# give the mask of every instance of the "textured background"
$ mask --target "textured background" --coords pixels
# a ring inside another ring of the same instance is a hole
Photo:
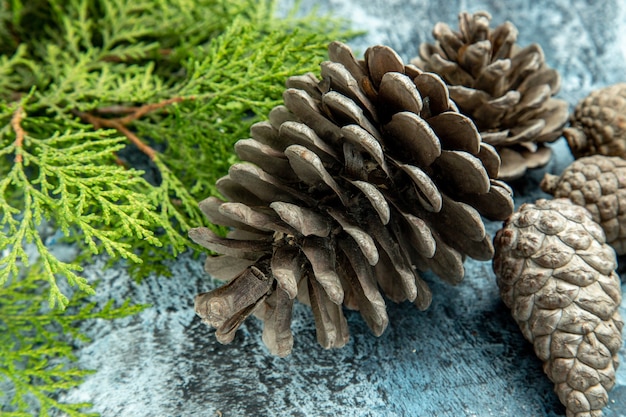
[[[137,316],[120,321],[91,323],[86,331],[94,341],[78,348],[80,366],[97,370],[82,386],[64,395],[66,400],[94,402],[94,410],[105,416],[451,416],[556,416],[565,414],[529,343],[524,340],[499,297],[490,263],[467,261],[465,280],[458,287],[449,287],[428,276],[435,297],[429,310],[421,313],[408,304],[389,305],[390,326],[380,338],[373,337],[357,313],[347,313],[352,338],[342,350],[324,351],[317,345],[311,312],[301,306],[296,307],[293,325],[295,344],[292,356],[282,359],[269,356],[261,341],[261,325],[255,318],[245,323],[230,346],[217,344],[211,330],[193,315],[193,295],[218,285],[202,272],[202,261],[184,256],[171,265],[174,278],[152,277],[140,284],[133,284],[123,267],[106,270],[103,259],[85,268],[89,280],[100,280],[98,293],[103,297],[127,298],[154,305]],[[436,21],[445,21],[455,28],[459,11],[488,10],[493,16],[493,26],[509,20],[519,28],[519,44],[541,43],[549,65],[559,70],[563,78],[560,96],[573,105],[593,89],[626,80],[626,3],[622,0],[523,1],[347,0],[302,1],[303,10],[318,5],[321,11],[350,19],[354,29],[368,30],[368,34],[350,43],[360,56],[368,45],[383,43],[395,48],[405,60],[416,55],[419,42],[432,41],[431,30]],[[556,157],[546,168],[534,172],[516,185],[516,205],[544,196],[536,186],[546,170],[558,174],[572,159],[562,139],[556,143]],[[626,366],[621,367],[605,415],[609,417],[626,416]],[[489,229],[493,235],[501,224],[490,223]],[[626,357],[626,348],[621,349],[621,361]],[[626,301],[620,311],[626,317]]]

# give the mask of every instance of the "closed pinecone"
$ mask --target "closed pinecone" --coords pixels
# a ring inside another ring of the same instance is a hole
[[[570,126],[564,129],[563,133],[575,158],[596,154],[626,158],[626,83],[619,83],[592,92],[577,104],[570,118]]]
[[[615,372],[618,365],[618,352],[622,344],[621,332],[623,325],[618,309],[621,299],[620,279],[614,270],[617,264],[614,250],[605,243],[603,231],[586,210],[567,199],[542,200],[532,204],[524,204],[505,223],[494,239],[495,253],[493,265],[502,299],[510,309],[523,334],[534,346],[535,353],[544,363],[544,370],[555,385],[555,390],[567,410],[567,417],[597,417],[603,415],[601,410],[608,402],[608,393],[615,384]]]
[[[626,253],[626,161],[618,157],[596,155],[578,159],[571,164],[558,176],[546,173],[540,185],[543,190],[557,198],[567,198],[576,204],[585,207],[591,214],[594,221],[600,224],[605,233],[607,243],[613,247],[619,256]]]
[[[445,23],[437,23],[432,32],[437,42],[433,44],[424,43],[420,45],[419,56],[410,61],[422,69],[439,74],[448,84],[451,99],[456,103],[460,112],[471,117],[481,133],[483,141],[495,146],[500,155],[502,162],[499,179],[510,180],[523,176],[527,169],[545,165],[551,157],[551,150],[544,144],[560,137],[568,116],[568,106],[565,101],[553,98],[560,86],[560,77],[557,71],[548,67],[541,47],[535,43],[523,48],[516,44],[518,30],[512,23],[506,22],[493,29],[489,28],[491,17],[488,12],[464,13],[459,14],[459,31],[455,32]]]
[[[416,269],[433,271],[448,283],[458,283],[464,276],[463,260],[465,256],[487,261],[493,257],[493,245],[480,216],[504,220],[514,209],[509,187],[496,179],[500,160],[492,146],[483,143],[472,121],[453,109],[445,83],[437,76],[404,64],[399,56],[389,47],[377,46],[367,49],[364,61],[357,61],[348,46],[334,41],[329,47],[330,60],[321,64],[322,81],[311,74],[289,78],[283,97],[285,105],[278,106],[269,113],[269,121],[252,125],[250,139],[239,141],[234,148],[243,162],[234,164],[216,186],[229,202],[211,196],[199,204],[211,222],[233,228],[227,238],[218,237],[205,227],[190,230],[192,240],[223,255],[207,259],[206,270],[216,277],[231,280],[227,285],[196,297],[196,312],[215,329],[219,342],[228,343],[243,320],[254,311],[264,322],[263,340],[273,354],[287,355],[292,349],[291,310],[295,298],[312,306],[319,343],[325,348],[340,347],[348,341],[348,330],[341,306],[358,310],[375,335],[380,335],[389,323],[381,291],[393,301],[412,300],[420,310],[429,307],[432,294]]]

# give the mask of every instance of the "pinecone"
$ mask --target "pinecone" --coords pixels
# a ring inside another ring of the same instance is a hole
[[[619,256],[626,253],[626,161],[618,157],[597,155],[582,158],[573,162],[558,176],[546,173],[540,185],[541,189],[557,198],[568,198],[576,204],[585,207],[591,214],[594,221],[600,224],[604,231],[607,243],[613,247]]]
[[[607,404],[608,394],[615,382],[615,371],[618,365],[618,352],[622,344],[621,332],[623,325],[618,309],[621,299],[620,281],[615,269],[617,265],[615,253],[605,242],[603,231],[586,210],[567,199],[545,200],[541,199],[534,204],[524,204],[505,223],[494,239],[495,253],[493,265],[502,299],[511,310],[526,339],[533,343],[535,352],[544,363],[544,370],[555,385],[555,391],[566,408],[568,417],[597,417],[602,415],[601,409]]]
[[[570,117],[570,127],[564,129],[563,133],[575,158],[597,154],[626,158],[626,83],[619,83],[592,92],[585,98],[578,103]]]
[[[496,147],[502,161],[499,179],[510,180],[523,176],[527,169],[545,165],[551,157],[551,149],[544,144],[560,137],[568,116],[568,105],[565,101],[553,98],[560,86],[560,77],[557,71],[548,67],[541,47],[535,43],[523,48],[516,44],[518,30],[512,23],[506,22],[493,29],[489,28],[491,17],[488,12],[464,13],[459,14],[459,31],[455,32],[445,23],[437,23],[433,30],[435,44],[424,43],[420,45],[419,56],[410,61],[419,68],[439,74],[449,85],[450,98],[456,103],[460,112],[471,117],[481,133],[482,140]]]
[[[237,142],[234,149],[243,162],[234,164],[216,186],[229,202],[211,196],[199,204],[212,223],[233,228],[227,238],[218,237],[205,227],[190,230],[192,240],[223,255],[207,259],[206,269],[211,275],[231,281],[227,285],[196,297],[196,312],[215,329],[219,342],[228,343],[243,320],[253,312],[264,321],[263,340],[273,354],[288,355],[294,343],[290,328],[292,306],[295,298],[312,306],[319,343],[325,348],[340,347],[348,341],[348,331],[341,305],[359,311],[375,335],[381,335],[389,322],[382,293],[395,302],[409,300],[422,310],[430,305],[432,294],[416,270],[431,270],[449,283],[457,284],[464,276],[463,260],[465,256],[487,261],[493,257],[493,245],[480,216],[503,220],[514,211],[510,187],[496,179],[500,163],[494,148],[484,143],[471,120],[455,111],[444,82],[437,76],[404,64],[395,51],[382,45],[367,49],[364,61],[357,61],[348,46],[334,41],[329,47],[330,60],[321,64],[322,81],[310,74],[288,78],[283,105],[276,106],[269,114],[269,121],[252,125],[251,138]]]

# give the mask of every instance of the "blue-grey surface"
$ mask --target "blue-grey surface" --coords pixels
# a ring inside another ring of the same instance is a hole
[[[302,306],[295,307],[293,329],[296,341],[292,355],[283,359],[270,356],[262,344],[260,321],[248,319],[231,345],[223,346],[216,341],[212,331],[193,315],[193,298],[195,294],[218,285],[203,273],[201,260],[183,256],[171,265],[174,278],[152,277],[139,284],[133,283],[122,266],[106,270],[104,260],[97,260],[84,271],[91,280],[100,280],[98,292],[103,301],[110,296],[154,305],[137,316],[113,322],[96,322],[85,329],[94,341],[78,348],[80,366],[97,370],[82,386],[65,394],[65,400],[94,402],[94,410],[105,416],[447,416],[559,416],[565,414],[551,383],[499,298],[490,262],[466,262],[466,278],[458,287],[450,287],[429,276],[434,294],[433,305],[424,313],[407,304],[389,305],[390,326],[380,338],[373,337],[357,313],[347,313],[352,338],[344,349],[326,351],[317,346],[311,312]],[[392,46],[406,59],[416,54],[419,42],[432,40],[430,33],[434,22],[445,21],[455,27],[458,11],[489,10],[496,25],[508,19],[517,25],[520,44],[541,43],[549,64],[562,72],[561,96],[573,105],[593,89],[626,80],[626,2],[620,0],[606,1],[565,0],[553,1],[327,0],[301,3],[305,9],[317,4],[321,10],[351,19],[354,28],[367,30],[369,34],[350,43],[362,53],[368,45],[380,43]],[[516,185],[516,204],[544,196],[536,187],[544,171],[559,172],[572,159],[562,139],[556,145],[556,157],[546,168],[535,172]],[[626,416],[626,366],[620,367],[605,415],[609,417]],[[489,227],[492,234],[501,224],[491,223]],[[624,363],[626,348],[621,348],[620,357]],[[626,317],[626,300],[620,310]]]

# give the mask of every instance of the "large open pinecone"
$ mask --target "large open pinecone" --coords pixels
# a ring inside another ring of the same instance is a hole
[[[544,370],[555,385],[555,390],[566,408],[568,417],[600,417],[608,401],[608,393],[615,384],[615,372],[618,365],[618,352],[622,345],[621,332],[624,323],[619,313],[621,298],[620,278],[615,271],[617,264],[615,253],[605,242],[604,233],[585,208],[574,204],[569,199],[562,198],[553,200],[539,200],[534,204],[524,204],[505,223],[494,239],[495,253],[493,266],[502,299],[508,307],[526,339],[533,343],[535,352],[544,363]]]
[[[570,117],[570,126],[564,129],[563,133],[575,158],[579,158],[596,154],[626,158],[626,83],[619,83],[593,91],[579,102]]]
[[[251,138],[237,142],[234,149],[243,162],[234,164],[216,186],[229,202],[211,196],[199,204],[211,222],[232,228],[227,238],[219,237],[204,227],[192,229],[189,234],[194,241],[223,255],[207,258],[206,270],[215,277],[230,280],[226,285],[196,297],[196,312],[215,329],[219,342],[231,342],[238,327],[253,311],[264,321],[263,340],[273,354],[287,355],[292,349],[291,310],[295,298],[312,306],[319,343],[325,348],[342,347],[348,340],[348,328],[341,306],[358,310],[375,335],[380,335],[389,323],[381,291],[394,302],[409,300],[422,310],[431,304],[431,291],[416,270],[431,270],[449,283],[456,284],[464,277],[464,256],[486,261],[493,257],[492,239],[486,232],[481,216],[503,220],[513,212],[511,188],[496,179],[501,161],[493,147],[484,143],[471,119],[457,112],[440,77],[406,65],[392,49],[379,45],[367,49],[364,61],[357,61],[348,46],[336,41],[329,46],[330,61],[321,63],[322,81],[311,74],[289,77],[283,103],[271,110],[268,121],[252,125]]]
[[[522,176],[528,168],[535,168],[546,164],[551,156],[551,150],[543,144],[556,140],[561,134],[568,117],[568,106],[565,101],[553,98],[560,86],[560,77],[557,71],[548,67],[541,47],[535,43],[523,48],[516,43],[518,30],[512,23],[506,22],[491,30],[490,26],[491,16],[486,12],[468,13],[464,12],[459,15],[459,31],[455,32],[445,23],[437,23],[433,28],[434,44],[424,43],[420,45],[419,56],[410,62],[422,69],[439,74],[448,84],[451,99],[456,103],[460,112],[469,116],[473,119],[482,135],[482,140],[496,147],[502,160],[500,179],[511,180]]]

